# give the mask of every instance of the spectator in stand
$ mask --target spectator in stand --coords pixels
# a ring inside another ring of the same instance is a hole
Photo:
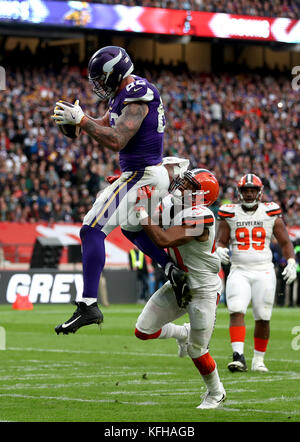
[[[165,156],[176,156],[189,159],[192,167],[204,167],[214,172],[220,184],[220,196],[216,206],[224,200],[234,200],[235,179],[252,169],[263,179],[265,199],[280,202],[287,225],[300,225],[300,114],[298,93],[291,88],[290,73],[286,76],[277,72],[273,76],[265,72],[199,74],[188,71],[185,65],[175,67],[172,71],[162,65],[156,66],[144,62],[136,65],[136,72],[148,78],[158,86],[166,107],[167,123],[165,134]],[[47,52],[47,58],[35,56],[25,53],[28,68],[21,73],[19,67],[25,52],[16,51],[6,57],[11,66],[7,71],[7,89],[2,92],[0,98],[0,213],[1,221],[12,221],[81,222],[83,216],[91,206],[98,191],[106,186],[105,177],[119,172],[115,156],[106,150],[100,150],[96,143],[83,133],[75,140],[68,139],[59,132],[49,117],[52,107],[55,93],[69,102],[79,95],[82,108],[88,107],[93,118],[103,114],[103,107],[91,93],[85,71],[71,65],[62,65],[60,60],[64,57],[51,57],[51,52]],[[47,65],[47,59],[56,59],[57,65]]]

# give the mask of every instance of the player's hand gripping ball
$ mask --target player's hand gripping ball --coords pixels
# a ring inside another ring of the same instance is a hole
[[[66,136],[72,139],[74,139],[78,137],[81,131],[79,124],[82,119],[84,115],[83,111],[79,105],[79,100],[76,100],[74,104],[63,101],[58,101],[55,106],[53,118],[57,124],[61,132]]]

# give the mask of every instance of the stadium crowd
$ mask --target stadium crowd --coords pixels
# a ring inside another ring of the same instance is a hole
[[[221,203],[234,201],[236,180],[248,171],[256,172],[264,182],[264,199],[278,202],[284,211],[285,221],[290,225],[300,224],[300,197],[299,192],[300,174],[300,105],[297,92],[292,89],[290,76],[278,75],[274,76],[256,73],[231,74],[227,73],[207,75],[188,72],[186,66],[179,66],[171,70],[165,66],[156,66],[136,63],[136,73],[143,75],[156,84],[162,95],[166,110],[165,154],[189,158],[192,167],[204,167],[214,171],[222,188],[216,209]],[[7,88],[0,94],[0,221],[34,222],[38,221],[55,222],[59,221],[80,222],[93,202],[98,191],[106,186],[105,176],[119,172],[117,155],[100,147],[84,133],[74,142],[63,135],[51,119],[54,103],[60,99],[71,101],[79,97],[81,106],[90,116],[97,117],[105,112],[105,104],[99,102],[93,93],[86,77],[86,68],[65,65],[61,68],[41,65],[22,71],[13,64],[7,74]],[[11,60],[21,60],[13,55]]]
[[[299,0],[276,0],[272,1],[258,0],[243,0],[239,1],[233,0],[136,0],[88,0],[93,3],[118,4],[129,6],[134,6],[153,7],[173,9],[192,10],[206,12],[217,12],[233,14],[272,17],[284,17],[298,20],[300,11],[300,4]]]

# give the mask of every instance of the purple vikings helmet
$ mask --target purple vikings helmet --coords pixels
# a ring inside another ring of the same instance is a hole
[[[103,100],[113,98],[123,79],[130,75],[134,67],[132,62],[128,54],[123,48],[115,46],[108,46],[102,48],[95,53],[91,58],[88,65],[88,76],[89,80],[93,85],[93,91]]]

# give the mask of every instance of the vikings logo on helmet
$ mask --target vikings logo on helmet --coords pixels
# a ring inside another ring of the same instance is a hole
[[[97,51],[91,58],[88,65],[88,77],[93,86],[93,90],[103,101],[114,97],[123,79],[130,75],[132,73],[134,66],[128,54],[123,48],[115,46],[107,46]]]
[[[244,175],[239,181],[237,185],[238,193],[242,205],[248,208],[252,208],[253,207],[261,200],[263,192],[263,184],[261,180],[257,175],[251,173],[247,173],[249,174]],[[257,189],[257,193],[255,198],[251,201],[245,201],[245,199],[242,193],[242,190],[246,188],[253,188]]]

